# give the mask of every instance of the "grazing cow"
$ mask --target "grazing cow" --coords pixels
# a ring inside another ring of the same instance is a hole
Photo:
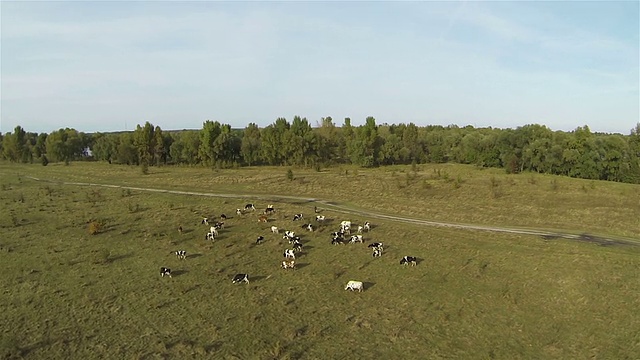
[[[278,227],[274,226],[271,227],[271,232],[273,233],[277,233],[275,234],[279,233],[279,231]]]
[[[255,211],[255,207],[254,204],[246,204],[244,208],[244,210],[250,210]]]
[[[231,282],[235,284],[236,283],[244,282],[248,284],[249,283],[249,279],[248,274],[236,274]]]
[[[363,232],[363,226],[358,226],[357,232],[360,234]]]
[[[332,240],[332,245],[339,245],[344,244],[344,239],[340,237],[334,237]]]
[[[259,215],[258,222],[262,222],[265,223],[269,220],[268,219],[266,215],[261,215],[260,217]]]
[[[178,259],[186,259],[186,251],[184,250],[178,250],[173,253],[177,256]]]
[[[295,232],[291,231],[285,231],[285,238],[294,238],[295,236]]]
[[[183,233],[183,229],[182,226],[180,226],[178,227],[178,231],[181,235]]]
[[[358,290],[360,293],[363,289],[363,283],[359,281],[356,281],[350,280],[345,287],[345,290],[348,290],[353,291]]]
[[[208,218],[206,217],[205,216],[201,222],[201,224],[204,224],[208,225],[209,224],[208,222]]]
[[[380,257],[382,253],[382,251],[381,250],[376,248],[376,249],[373,250],[373,252],[372,256],[375,257]]]
[[[350,228],[351,226],[351,221],[342,221],[340,225],[343,228]]]
[[[296,242],[293,243],[293,251],[296,252],[301,252],[303,247],[302,243],[296,241]]]
[[[297,214],[296,213],[293,217],[293,221],[298,221],[303,219],[303,214],[301,213]]]
[[[412,256],[404,256],[400,261],[400,265],[406,265],[410,264],[413,266],[417,265],[417,258]]]
[[[294,260],[295,260],[295,257],[294,250],[289,249],[285,249],[284,254],[283,254],[285,258],[290,258]]]
[[[363,243],[363,239],[362,235],[352,235],[350,239],[350,243],[354,243],[358,242]]]
[[[224,222],[216,222],[214,225],[215,228],[218,229],[223,229],[224,227]]]
[[[316,215],[316,220],[317,222],[321,222],[325,221],[326,217],[323,215]]]
[[[282,261],[282,265],[281,265],[283,269],[288,269],[286,268],[295,269],[295,260],[288,261],[284,260],[286,261]]]
[[[160,270],[161,277],[164,277],[166,275],[170,277],[171,279],[171,269],[165,267],[161,267]]]
[[[259,236],[256,241],[256,244],[261,244],[262,242],[263,240],[264,242],[264,238],[263,236]]]
[[[220,217],[221,220],[223,221],[227,219],[227,216],[225,214],[221,214]]]
[[[275,213],[275,209],[273,205],[267,205],[269,206],[265,209],[264,214],[268,215],[271,214]]]
[[[236,214],[239,215],[243,215],[243,211],[242,210],[238,208],[237,210],[236,208]]]
[[[371,227],[370,221],[369,223],[368,221],[364,223],[363,227],[364,231],[370,231]]]
[[[314,206],[314,211],[315,213],[319,213],[321,211],[316,207],[318,206]]]
[[[291,244],[296,244],[294,243],[300,242],[301,238],[298,236],[293,236],[295,237],[288,238],[288,242]]]
[[[314,230],[314,228],[312,224],[305,224],[301,226],[303,227],[301,228],[303,228],[311,232],[315,231]]]
[[[205,240],[209,240],[214,241],[215,239],[215,237],[213,233],[207,233],[205,236]]]
[[[368,245],[369,248],[377,249],[381,251],[383,251],[383,243],[380,243],[376,242]]]

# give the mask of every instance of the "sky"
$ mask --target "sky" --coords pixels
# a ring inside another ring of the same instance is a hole
[[[338,126],[349,116],[353,125],[363,124],[369,115],[379,123],[408,123],[510,128],[536,123],[556,130],[571,131],[586,124],[593,132],[628,133],[640,120],[640,2],[590,1],[511,2],[489,1],[400,2],[396,1],[285,1],[222,2],[212,1],[105,1],[23,2],[1,1],[0,6],[0,132],[11,132],[17,124],[32,132],[48,132],[68,127],[86,132],[131,130],[147,121],[164,129],[199,129],[207,119],[242,128],[252,122],[263,128],[282,116],[291,121],[295,115],[307,118],[314,127],[324,117],[331,116]]]

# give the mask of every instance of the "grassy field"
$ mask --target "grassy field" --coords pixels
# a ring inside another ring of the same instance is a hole
[[[268,203],[257,198],[259,194],[293,195],[326,199],[364,209],[425,219],[479,224],[552,229],[640,239],[640,186],[571,179],[534,174],[506,175],[496,170],[447,165],[372,169],[334,168],[318,172],[293,169],[295,180],[286,180],[286,168],[254,168],[214,172],[203,168],[152,168],[148,176],[131,167],[73,163],[69,166],[41,166],[0,164],[0,262],[3,266],[0,303],[0,358],[97,359],[215,358],[220,359],[324,359],[409,358],[538,359],[637,359],[640,352],[639,292],[640,246],[599,246],[592,243],[485,232],[437,228],[375,220],[364,240],[385,242],[384,256],[374,259],[365,244],[331,245],[329,233],[345,218],[360,224],[369,219],[323,210],[323,214],[334,220],[314,233],[305,233],[290,215],[301,212],[312,217],[314,204],[294,201],[273,201],[278,211],[266,225],[256,222],[257,214],[235,215],[235,209],[250,201],[263,209]],[[65,185],[28,180],[24,175],[48,179],[195,191],[255,194],[257,199],[214,198]],[[287,243],[267,229],[273,225],[300,233],[305,247],[295,272],[278,268]],[[214,243],[203,240],[208,227],[199,223],[202,217],[223,214],[231,217]],[[344,292],[344,284],[350,279],[366,282],[363,293]],[[403,255],[414,255],[421,259],[417,267],[401,267],[398,262]],[[238,272],[250,273],[251,284],[231,284],[231,277]],[[171,267],[174,278],[160,278],[159,266]],[[187,260],[178,260],[171,252],[183,249],[189,253]],[[89,233],[91,222],[101,225],[94,236]],[[257,235],[266,236],[264,244],[255,245]]]

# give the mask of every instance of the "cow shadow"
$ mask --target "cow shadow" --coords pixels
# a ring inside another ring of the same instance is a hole
[[[309,263],[296,263],[295,265],[295,269],[302,269],[310,265]]]
[[[174,277],[180,276],[185,274],[189,272],[186,270],[175,270],[171,272],[171,276]]]
[[[188,234],[193,232],[195,230],[193,229],[183,229],[182,234]]]
[[[198,253],[194,253],[196,254],[191,254],[186,257],[190,259],[194,258],[197,258],[202,256],[202,254]]]
[[[376,284],[377,283],[369,282],[363,282],[363,290],[366,291],[375,286]]]
[[[416,264],[419,265],[425,260],[422,258],[417,258],[416,256]]]
[[[249,281],[252,282],[258,282],[262,280],[266,279],[266,276],[259,275],[255,276],[253,276],[249,275]]]
[[[308,245],[303,245],[303,250],[305,251],[310,250],[315,248],[314,246]]]
[[[116,261],[132,257],[133,255],[133,253],[126,253],[128,254],[123,254],[119,255],[109,256],[108,261],[110,263],[112,263]]]

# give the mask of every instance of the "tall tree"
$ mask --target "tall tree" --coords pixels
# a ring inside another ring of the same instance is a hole
[[[260,135],[261,135],[259,127],[254,123],[250,123],[244,130],[241,142],[241,154],[243,159],[246,164],[250,166],[259,164],[260,159],[260,152],[261,142]]]

